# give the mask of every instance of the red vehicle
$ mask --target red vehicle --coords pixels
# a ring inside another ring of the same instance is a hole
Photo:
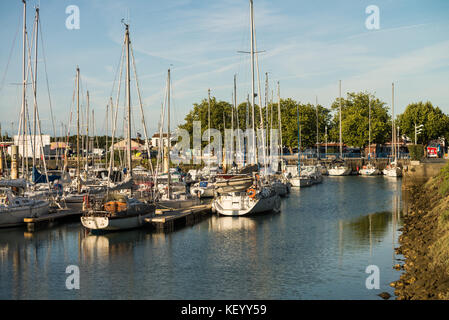
[[[439,157],[438,152],[438,147],[434,146],[428,146],[427,149],[427,157],[433,157],[437,158]]]

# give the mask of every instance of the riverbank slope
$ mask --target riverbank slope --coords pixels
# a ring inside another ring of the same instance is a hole
[[[405,271],[396,282],[390,283],[395,289],[396,299],[405,300],[449,299],[449,164],[446,164],[441,170],[439,174],[431,178],[423,185],[409,187],[409,197],[408,212],[404,219],[403,232],[399,239],[400,247],[396,249],[396,253],[405,255],[405,262],[402,267]]]

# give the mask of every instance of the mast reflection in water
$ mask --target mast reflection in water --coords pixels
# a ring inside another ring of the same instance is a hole
[[[314,187],[293,191],[289,197],[282,200],[282,212],[251,217],[211,217],[191,227],[182,228],[166,234],[144,229],[128,231],[97,236],[88,234],[77,222],[27,234],[22,228],[0,230],[0,299],[380,299],[377,294],[384,291],[394,294],[388,283],[397,279],[400,274],[392,268],[398,258],[394,253],[401,224],[401,181],[382,177],[333,177]],[[68,290],[65,286],[67,275],[65,271],[68,265],[77,265],[80,269],[80,290]],[[368,265],[377,265],[380,270],[380,290],[367,290],[365,280],[370,275],[364,272]]]

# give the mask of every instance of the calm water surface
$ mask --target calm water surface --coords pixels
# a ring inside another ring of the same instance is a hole
[[[300,190],[293,190],[289,197],[282,199],[282,213],[238,218],[213,216],[192,227],[186,227],[167,234],[141,230],[128,231],[99,236],[88,235],[78,222],[30,233],[21,228],[0,230],[0,299],[380,299],[376,294],[386,291],[393,295],[393,289],[388,285],[401,275],[391,268],[401,257],[394,254],[401,223],[401,181],[382,177],[327,177],[322,184]],[[80,269],[80,290],[68,290],[65,286],[67,276],[65,272],[68,265],[77,265]],[[364,284],[368,275],[365,270],[368,265],[377,265],[380,270],[380,289],[368,290]]]

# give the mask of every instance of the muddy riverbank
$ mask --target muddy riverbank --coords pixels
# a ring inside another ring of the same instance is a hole
[[[400,247],[396,249],[396,253],[405,255],[405,263],[401,265],[394,266],[404,271],[399,280],[390,284],[395,288],[396,299],[405,300],[449,299],[449,165],[446,165],[437,176],[433,177],[423,185],[409,188],[408,205],[408,211],[404,219],[402,234],[399,239]]]

